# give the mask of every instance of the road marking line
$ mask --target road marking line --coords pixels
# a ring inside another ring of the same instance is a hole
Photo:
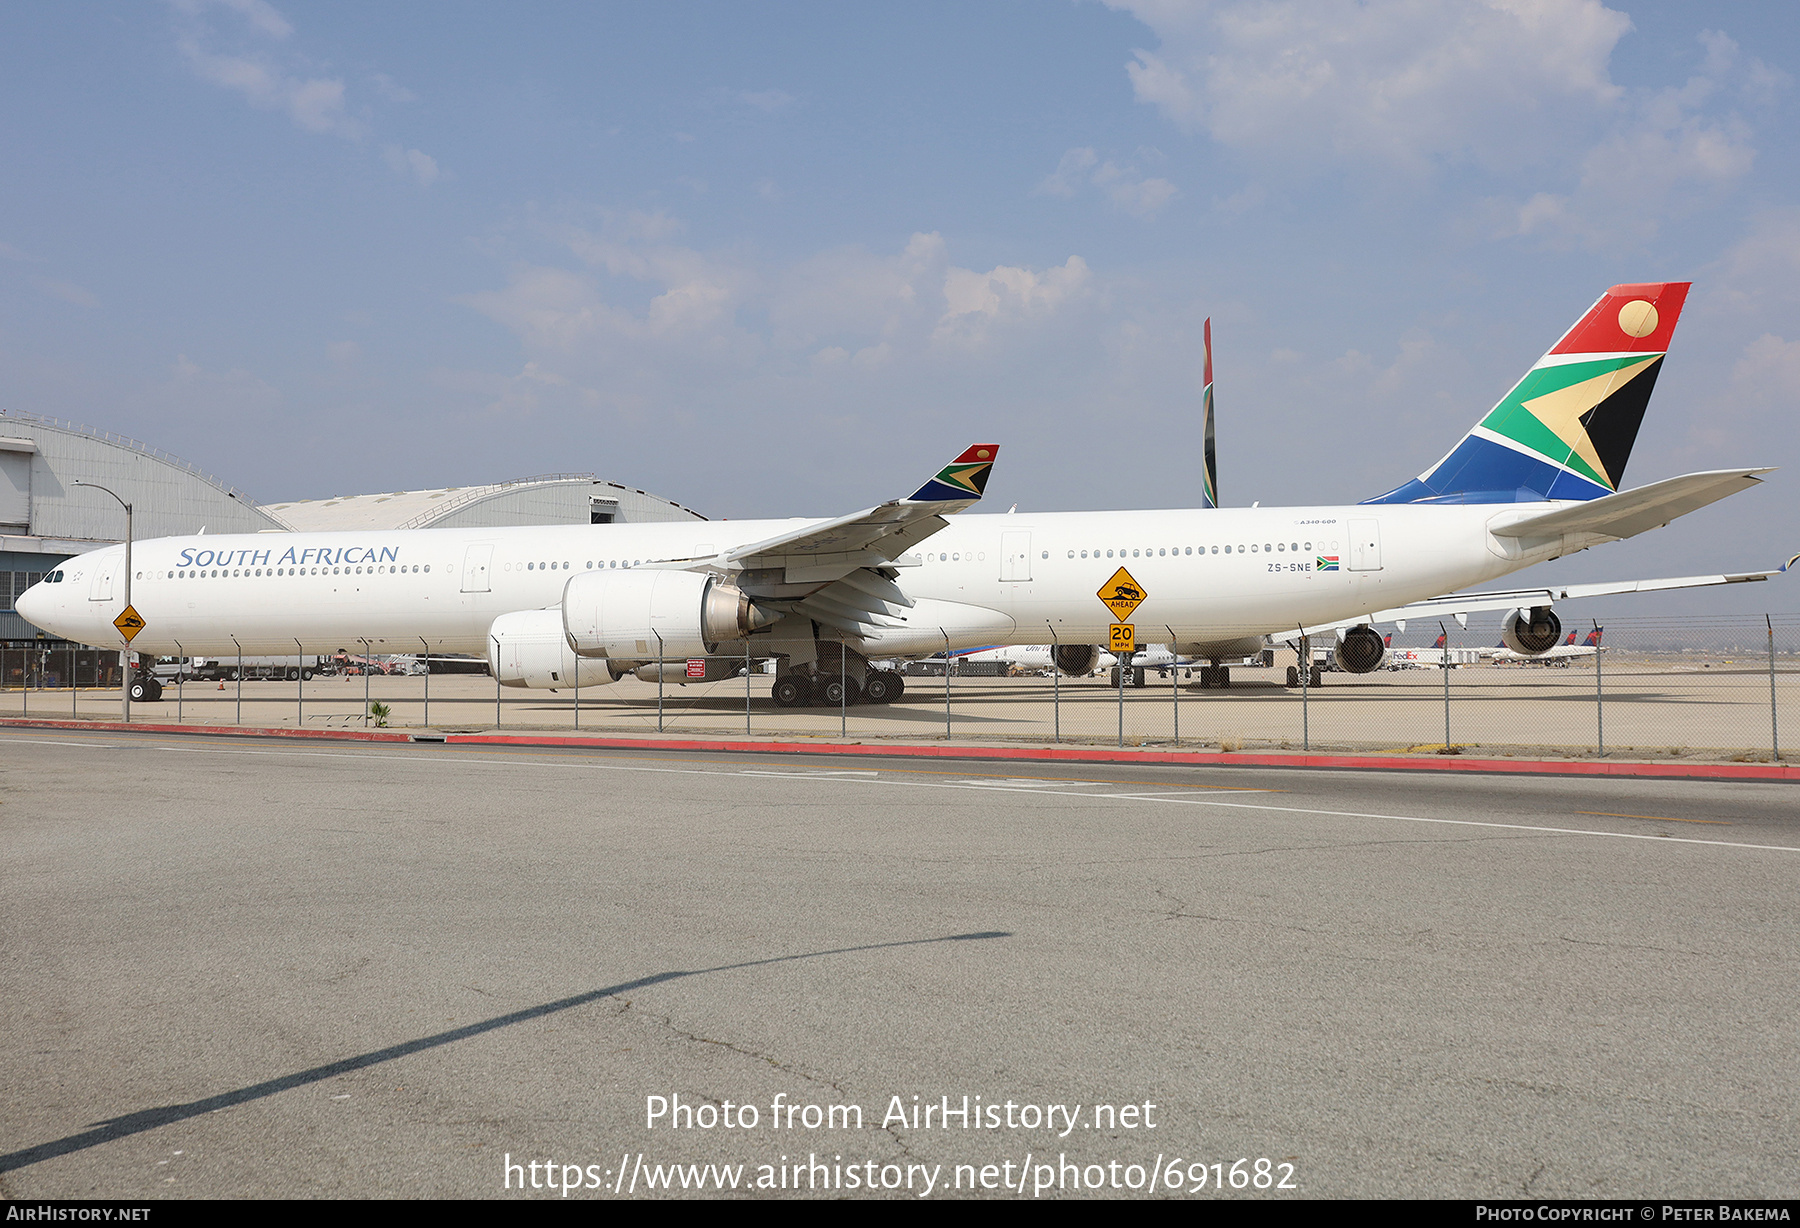
[[[1726,821],[1659,816],[1649,816],[1608,812],[1577,811],[1578,814],[1602,817],[1617,817],[1658,821],[1675,821],[1719,825],[1734,825]]]

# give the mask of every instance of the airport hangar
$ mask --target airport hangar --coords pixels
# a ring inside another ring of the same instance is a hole
[[[195,533],[366,530],[705,520],[704,516],[670,500],[588,474],[558,473],[476,486],[353,495],[265,504],[190,464],[138,440],[48,417],[0,408],[0,645],[10,653],[3,685],[16,685],[22,649],[44,649],[58,660],[73,647],[26,622],[14,609],[15,597],[66,558],[123,539],[125,516],[120,504],[102,492],[75,486],[82,481],[108,488],[133,506],[133,540]],[[107,685],[117,681],[115,652],[77,653],[77,682]]]

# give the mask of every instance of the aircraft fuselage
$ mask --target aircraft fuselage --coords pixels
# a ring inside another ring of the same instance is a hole
[[[1522,554],[1486,531],[1493,516],[1560,507],[1561,505],[1385,506],[961,515],[896,561],[900,587],[913,599],[952,604],[912,613],[962,609],[978,614],[962,630],[945,618],[951,649],[1003,643],[1101,643],[1114,617],[1095,594],[1123,566],[1145,596],[1130,618],[1144,640],[1208,643],[1335,621],[1477,584],[1563,552],[1561,541]],[[332,651],[368,639],[377,651],[485,652],[492,620],[510,612],[556,606],[573,574],[719,553],[812,523],[796,519],[328,533],[271,533],[163,538],[133,544],[131,602],[147,625],[131,646],[139,653],[270,654]],[[112,622],[124,604],[120,545],[66,561],[62,583],[35,587],[19,607],[30,621],[80,643],[123,646]],[[870,635],[861,644],[870,655],[882,655],[884,638]]]

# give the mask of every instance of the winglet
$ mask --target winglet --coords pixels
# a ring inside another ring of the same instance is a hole
[[[980,498],[984,492],[998,446],[991,444],[976,444],[967,449],[910,497],[910,502],[971,502]]]

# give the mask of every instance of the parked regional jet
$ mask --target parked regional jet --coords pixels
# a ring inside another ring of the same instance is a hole
[[[502,684],[552,689],[598,685],[659,662],[687,662],[683,672],[718,678],[774,658],[776,702],[790,705],[858,689],[867,701],[893,700],[902,680],[867,661],[1002,643],[1055,643],[1059,665],[1077,673],[1114,618],[1094,594],[1124,567],[1143,598],[1132,620],[1145,629],[1170,628],[1176,652],[1217,662],[1257,653],[1271,639],[1335,635],[1338,665],[1354,673],[1374,668],[1385,650],[1376,623],[1504,609],[1504,640],[1514,651],[1540,655],[1562,639],[1554,603],[1574,597],[1766,579],[1770,572],[1457,594],[1456,590],[1605,542],[1633,536],[1757,484],[1764,467],[1694,473],[1620,491],[1621,477],[1689,285],[1668,283],[1612,287],[1442,460],[1399,488],[1352,506],[956,516],[982,497],[997,448],[972,446],[910,496],[829,520],[699,522],[176,537],[135,544],[129,596],[144,624],[133,647],[143,653],[320,653],[369,640],[368,652],[484,652]],[[112,622],[125,601],[124,550],[114,545],[70,560],[16,600],[17,612],[38,626],[82,643],[123,646]]]

